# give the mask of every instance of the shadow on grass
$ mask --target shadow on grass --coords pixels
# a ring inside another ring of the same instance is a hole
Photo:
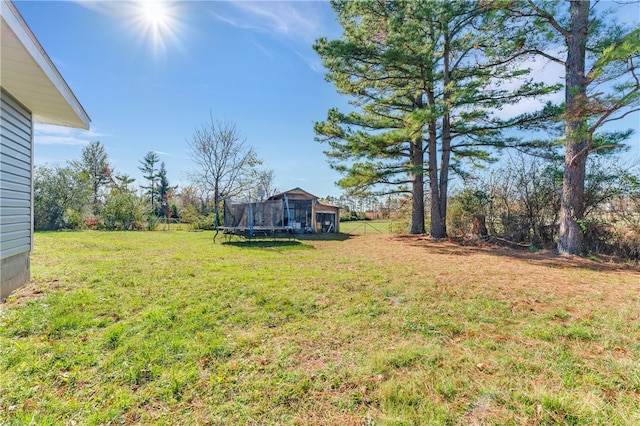
[[[352,237],[351,235],[344,233],[319,233],[315,234],[302,234],[294,235],[294,238],[300,240],[307,241],[344,241]]]
[[[277,234],[275,237],[271,236],[248,237],[240,235],[230,236],[222,236],[223,241],[220,243],[227,245],[241,246],[250,245],[266,246],[275,245],[286,246],[288,242],[292,245],[302,244],[301,241],[344,241],[353,237],[352,235],[343,233],[320,233],[316,234]],[[214,243],[216,242],[214,238]]]
[[[284,237],[268,238],[257,238],[231,237],[234,239],[221,242],[224,245],[247,248],[273,248],[306,249],[311,249],[314,247],[303,244],[303,241],[345,241],[353,236],[343,233],[322,233],[320,234],[295,234]]]
[[[266,240],[249,239],[245,240],[225,241],[221,243],[223,245],[236,247],[250,249],[259,249],[272,248],[277,249],[300,250],[315,249],[312,246],[306,245],[299,241],[291,240]]]
[[[611,271],[623,271],[640,273],[639,266],[616,259],[610,259],[606,258],[598,259],[575,256],[561,256],[556,254],[551,250],[541,250],[532,252],[524,248],[512,248],[490,243],[480,243],[476,245],[467,244],[455,239],[435,239],[430,237],[404,234],[395,237],[400,240],[405,241],[410,245],[422,247],[432,252],[445,255],[454,255],[467,256],[473,253],[481,253],[495,256],[511,258],[515,260],[561,269],[578,268],[602,272]]]

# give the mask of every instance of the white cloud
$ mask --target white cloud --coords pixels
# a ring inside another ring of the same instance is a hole
[[[314,2],[297,2],[287,1],[285,2],[236,2],[225,4],[230,7],[209,12],[217,19],[237,27],[254,31],[280,35],[307,44],[312,43],[324,31],[323,19],[326,18],[319,4]]]
[[[156,150],[154,150],[155,153],[161,156],[173,157],[177,157],[174,154],[162,151]]]
[[[308,53],[294,48],[294,51],[296,55],[306,62],[310,69],[315,72],[319,74],[323,74],[327,71],[324,67],[323,63],[319,56],[313,52],[313,54]]]
[[[530,74],[521,79],[517,79],[507,82],[504,81],[500,82],[500,88],[510,90],[514,90],[527,79],[533,79],[534,82],[540,82],[549,85],[563,83],[564,70],[562,66],[549,60],[541,58],[536,58],[525,61],[520,68],[527,68],[531,69]],[[526,98],[515,104],[506,106],[495,114],[500,118],[505,119],[512,118],[524,113],[530,113],[540,110],[547,102],[562,103],[564,99],[564,90],[559,91],[542,97],[534,98]],[[562,54],[559,52],[551,52],[556,56],[561,58]]]
[[[325,72],[321,62],[311,47],[317,38],[330,35],[331,30],[327,26],[333,19],[326,4],[317,2],[297,1],[282,1],[250,2],[241,1],[229,3],[214,3],[214,9],[210,10],[210,14],[217,20],[241,29],[268,35],[280,39],[315,72],[320,73]],[[252,43],[267,56],[273,56],[270,52],[260,45]]]
[[[114,16],[118,16],[117,15],[118,8],[122,8],[123,2],[104,1],[94,0],[73,0],[73,2],[87,9],[97,13]]]
[[[268,49],[261,44],[254,40],[249,40],[250,43],[254,46],[268,58],[270,59],[274,59],[274,54]]]
[[[85,130],[45,124],[35,123],[34,128],[34,143],[41,145],[56,145],[79,146],[86,145],[93,141],[97,140],[101,137],[107,135],[100,133],[95,130]]]

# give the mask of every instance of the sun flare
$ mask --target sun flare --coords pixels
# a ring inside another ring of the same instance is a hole
[[[154,26],[161,26],[165,25],[169,16],[167,6],[164,2],[156,1],[143,1],[142,4],[142,13],[145,20],[150,24]]]
[[[127,3],[129,7],[126,13],[128,17],[127,22],[144,44],[151,47],[156,54],[165,54],[169,44],[174,44],[179,43],[178,36],[181,24],[178,18],[179,13],[177,3],[173,1],[161,0],[139,0]]]

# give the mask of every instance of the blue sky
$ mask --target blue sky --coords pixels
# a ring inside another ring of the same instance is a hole
[[[91,130],[85,131],[54,126],[37,125],[35,135],[35,163],[63,164],[69,159],[79,158],[83,146],[94,139],[102,142],[116,171],[136,178],[136,184],[142,184],[139,162],[149,150],[157,151],[166,164],[170,183],[182,186],[189,184],[188,174],[195,167],[189,157],[187,144],[194,132],[210,119],[233,122],[267,167],[274,170],[276,187],[281,190],[300,187],[318,196],[339,195],[342,191],[333,184],[341,177],[327,165],[322,144],[314,141],[313,122],[323,120],[330,107],[347,108],[347,99],[337,93],[333,85],[325,81],[322,63],[311,47],[317,37],[337,38],[342,33],[327,2],[292,1],[284,2],[255,2],[183,1],[169,3],[169,14],[154,26],[139,3],[111,1],[15,1],[16,6],[92,119]],[[563,74],[550,63],[532,63],[536,76],[551,82]],[[616,14],[622,19],[640,22],[640,6],[635,4]],[[619,124],[624,128],[640,128],[640,114],[635,113]],[[629,142],[632,156],[640,154],[640,135],[636,132]],[[521,112],[537,106],[524,103],[516,108]]]
[[[318,196],[339,195],[340,191],[333,183],[340,178],[328,165],[322,152],[325,147],[314,141],[313,122],[325,119],[328,108],[345,106],[346,102],[325,79],[321,62],[311,47],[315,39],[321,36],[338,37],[341,31],[327,2],[238,3],[182,1],[171,4],[171,20],[155,34],[144,17],[140,6],[122,2],[104,2],[16,1],[18,9],[92,119],[90,131],[38,125],[35,136],[35,163],[64,164],[67,159],[79,158],[83,145],[96,139],[102,142],[116,171],[129,174],[142,184],[139,162],[149,150],[157,151],[166,164],[170,183],[188,185],[188,173],[195,167],[189,158],[187,143],[196,129],[210,119],[232,122],[264,161],[264,166],[274,170],[277,188],[284,191],[298,186]]]

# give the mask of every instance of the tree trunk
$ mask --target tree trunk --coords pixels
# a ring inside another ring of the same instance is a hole
[[[413,198],[412,205],[411,234],[425,234],[424,199],[424,151],[422,147],[422,141],[421,141],[412,144],[411,160],[413,168],[413,175],[412,192]]]
[[[428,121],[428,164],[429,186],[430,208],[430,236],[436,238],[441,238],[446,236],[446,227],[444,219],[441,214],[441,196],[438,175],[437,140],[437,125],[434,117]],[[432,90],[426,90],[428,104],[433,108],[435,107],[435,96]]]
[[[448,175],[450,159],[450,150],[451,140],[449,131],[450,127],[449,116],[446,112],[443,118],[442,148],[439,178],[436,173],[436,180],[435,184],[438,188],[437,194],[438,198],[435,204],[432,198],[431,219],[431,224],[430,235],[435,238],[447,238],[446,220],[447,216],[448,186]]]
[[[438,176],[437,145],[437,130],[435,122],[430,122],[429,126],[428,157],[429,171],[430,211],[430,236],[436,238],[441,238],[446,236],[446,227],[443,227],[444,221],[441,212],[441,198],[439,181]]]
[[[411,234],[425,234],[424,207],[424,179],[422,175],[416,175],[413,184],[413,192],[412,215]]]
[[[413,179],[412,188],[412,193],[413,197],[412,204],[411,234],[425,234],[424,197],[424,146],[421,134],[411,143],[410,156]],[[414,108],[419,109],[423,107],[422,96],[420,92],[416,97],[414,103]]]
[[[449,102],[450,97],[449,86],[451,80],[450,75],[450,51],[449,36],[445,35],[443,58],[443,84],[444,88],[443,99],[444,110],[442,118],[442,142],[440,172],[438,177],[437,165],[435,160],[433,161],[435,170],[430,170],[431,202],[431,218],[430,235],[434,238],[447,238],[447,232],[446,226],[447,206],[448,180],[448,175],[451,151],[450,119]],[[435,159],[437,154],[435,149],[429,153]],[[432,160],[430,158],[430,169]]]
[[[480,214],[475,214],[472,218],[472,225],[471,240],[478,240],[485,236],[489,235],[488,234],[485,221],[485,216]]]
[[[561,200],[558,251],[560,255],[582,254],[584,250],[584,236],[580,225],[584,214],[584,199],[586,162],[588,150],[587,122],[584,114],[586,103],[585,59],[586,45],[588,34],[588,18],[590,1],[586,0],[571,1],[570,8],[570,26],[569,33],[566,37],[567,50],[565,100],[566,104],[565,129],[566,141],[562,196]]]

